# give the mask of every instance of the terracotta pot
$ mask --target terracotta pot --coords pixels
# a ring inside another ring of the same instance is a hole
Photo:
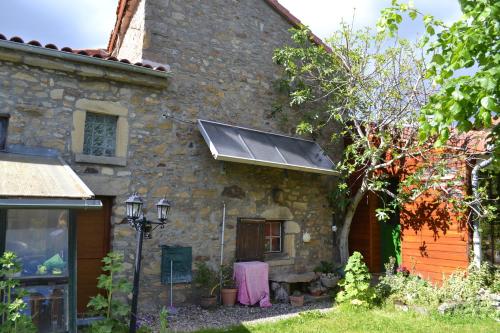
[[[312,291],[309,293],[313,296],[317,297],[322,295],[324,293],[320,290],[316,290]]]
[[[234,305],[236,302],[238,289],[234,288],[224,288],[221,290],[222,298],[222,302],[224,306],[234,306]]]
[[[304,296],[302,295],[300,296],[289,296],[290,301],[291,305],[295,307],[299,307],[303,306],[304,302]]]
[[[202,296],[200,299],[200,305],[201,307],[206,309],[215,307],[217,300],[216,296]]]

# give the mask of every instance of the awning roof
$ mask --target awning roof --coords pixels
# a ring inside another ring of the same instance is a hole
[[[95,196],[91,191],[68,165],[59,156],[53,156],[29,154],[23,154],[8,152],[0,152],[0,197],[46,198],[58,198],[87,199]]]
[[[256,165],[260,165],[315,173],[328,174],[338,174],[333,170],[334,164],[317,143],[313,141],[235,126],[199,119],[198,124],[199,128],[215,159]]]

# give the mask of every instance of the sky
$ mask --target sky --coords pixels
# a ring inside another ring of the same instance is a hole
[[[27,41],[35,39],[43,44],[54,43],[59,47],[68,46],[76,49],[81,48],[105,48],[115,21],[116,6],[118,0],[0,0],[0,32],[9,38],[16,35]],[[390,0],[279,0],[285,7],[305,24],[309,26],[315,34],[322,38],[328,38],[337,27],[341,20],[351,22],[354,14],[354,23],[356,27],[370,26],[374,27],[381,9],[390,5]],[[461,16],[457,0],[414,0],[416,7],[423,12],[432,14],[446,22],[452,22]],[[406,19],[401,28],[401,35],[408,38],[417,38],[417,31],[423,31],[422,26]]]

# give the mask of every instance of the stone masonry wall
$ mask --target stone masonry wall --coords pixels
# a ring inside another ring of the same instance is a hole
[[[163,230],[156,231],[152,240],[145,241],[140,303],[145,311],[168,303],[168,288],[160,283],[160,245],[192,246],[194,261],[208,260],[214,265],[218,262],[220,247],[220,225],[222,218],[222,202],[227,206],[225,259],[234,259],[236,240],[237,217],[286,218],[284,251],[282,255],[269,261],[272,274],[309,272],[322,260],[332,260],[331,215],[327,200],[328,190],[334,185],[335,177],[278,169],[215,161],[193,121],[202,118],[265,130],[288,133],[292,127],[283,126],[270,116],[273,103],[280,98],[271,87],[279,72],[271,59],[273,49],[288,41],[288,24],[262,1],[233,1],[231,6],[223,5],[223,1],[167,1],[145,0],[146,26],[143,58],[171,65],[174,74],[167,88],[155,88],[109,80],[103,68],[103,75],[87,76],[42,66],[44,59],[40,59],[40,65],[27,65],[15,54],[0,49],[0,110],[11,114],[8,143],[55,148],[96,194],[115,197],[112,220],[112,245],[114,250],[124,252],[130,277],[135,247],[134,231],[127,224],[119,224],[125,216],[124,200],[135,190],[147,201],[148,218],[155,219],[154,204],[165,195],[174,202],[169,225]],[[97,103],[114,102],[127,110],[129,127],[127,165],[119,166],[75,162],[71,144],[73,112],[78,110],[77,103],[84,99]],[[193,292],[190,285],[176,285],[175,302],[191,301]],[[272,191],[278,188],[283,191],[283,200],[278,204],[272,200]],[[338,147],[327,147],[331,157],[340,156]],[[312,242],[303,243],[301,234],[306,231],[311,234]],[[62,60],[51,60],[63,67],[69,65]],[[162,117],[168,113],[183,121]],[[123,72],[114,75],[135,75]]]
[[[271,61],[274,50],[290,42],[289,24],[262,0],[231,1],[217,0],[208,2],[192,0],[142,0],[132,22],[145,15],[143,40],[132,41],[131,35],[137,35],[135,29],[126,33],[124,41],[116,52],[119,56],[127,54],[135,47],[142,48],[142,60],[168,64],[175,75],[169,84],[168,114],[185,121],[194,121],[199,118],[287,134],[295,134],[295,125],[294,121],[284,122],[272,118],[273,105],[278,101],[283,102],[285,97],[277,93],[273,85],[280,76],[280,68]],[[212,207],[208,208],[204,200],[200,200],[202,210],[196,214],[195,220],[209,218],[212,226],[211,233],[216,232],[220,219],[221,201],[228,201],[228,227],[234,229],[237,217],[257,217],[272,211],[270,193],[273,188],[282,188],[285,194],[284,210],[288,210],[291,221],[287,230],[295,233],[286,235],[285,246],[293,243],[294,259],[288,256],[271,262],[271,274],[311,271],[321,258],[331,260],[331,218],[326,200],[327,190],[332,184],[328,177],[226,163],[226,172],[221,171],[220,163],[210,158],[209,151],[199,139],[192,141],[192,126],[174,122],[176,127],[184,127],[182,139],[195,144],[186,151],[205,156],[203,165],[197,164],[190,178],[195,184],[203,184],[203,194],[197,190],[192,195],[204,199],[211,196]],[[228,200],[220,195],[228,186],[235,186],[245,193],[245,198]],[[226,258],[234,258],[235,229],[226,234]],[[207,248],[213,261],[218,255],[218,239],[214,236],[212,245]],[[341,148],[323,141],[322,145],[336,159]],[[300,244],[303,230],[313,233],[311,244]],[[206,178],[206,167],[212,169],[213,176]],[[195,253],[195,259],[205,259],[206,255],[199,257]],[[188,205],[197,204],[192,200]],[[144,4],[145,14],[141,9]]]

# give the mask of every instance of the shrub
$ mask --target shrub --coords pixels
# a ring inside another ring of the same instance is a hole
[[[216,290],[219,286],[219,280],[218,273],[214,270],[209,267],[206,262],[196,262],[196,269],[195,274],[193,279],[193,283],[201,287],[204,293],[205,292],[207,296],[213,296]]]
[[[164,307],[161,308],[159,315],[160,328],[159,333],[167,333],[169,332],[168,325],[168,310]]]
[[[345,268],[345,278],[339,281],[339,285],[344,289],[338,293],[336,299],[340,303],[349,303],[356,306],[370,306],[376,301],[376,295],[374,289],[370,286],[371,280],[371,276],[366,265],[363,261],[363,256],[358,252],[354,252],[352,256],[349,259]]]
[[[394,275],[387,275],[381,279],[376,289],[378,297],[388,302],[397,300],[409,305],[424,307],[435,312],[440,304],[445,303],[453,304],[450,311],[457,315],[467,314],[477,316],[481,316],[498,317],[499,315],[491,305],[491,293],[494,293],[499,283],[499,279],[500,275],[497,269],[484,263],[480,269],[470,267],[468,271],[457,271],[444,280],[441,286],[435,285],[415,275],[406,274],[406,272],[400,272]]]
[[[102,269],[105,273],[98,277],[98,288],[105,290],[105,296],[100,294],[92,297],[87,306],[93,314],[104,316],[104,319],[92,323],[89,327],[88,333],[119,333],[128,331],[127,318],[130,312],[130,308],[128,304],[114,297],[118,293],[127,294],[131,292],[131,285],[124,279],[117,278],[117,275],[123,272],[123,255],[116,252],[110,252],[102,261],[104,264]]]
[[[36,332],[36,329],[31,321],[31,319],[20,312],[27,307],[22,298],[25,294],[23,290],[18,289],[19,281],[11,277],[20,272],[21,272],[21,266],[18,262],[15,253],[7,251],[0,258],[0,294],[3,298],[0,304],[0,333],[25,333]]]
[[[380,299],[387,301],[391,301],[398,300],[408,305],[425,306],[429,306],[433,307],[439,305],[439,299],[437,295],[435,286],[427,281],[422,279],[418,276],[414,275],[406,274],[406,272],[399,272],[393,275],[388,275],[381,278],[379,283],[376,288],[377,294]]]
[[[231,263],[223,265],[220,269],[219,274],[221,275],[222,281],[222,288],[236,288],[236,283],[233,277],[234,273],[233,268],[233,264],[231,261]]]
[[[314,268],[314,272],[317,273],[325,273],[325,274],[334,272],[334,264],[326,261],[321,261],[319,265]]]
[[[404,276],[408,277],[410,274],[410,273],[409,269],[404,266],[399,266],[396,271],[396,273],[399,273],[403,275]]]
[[[490,294],[495,293],[495,289],[499,282],[498,280],[499,276],[495,268],[483,263],[480,269],[473,266],[469,267],[468,271],[458,271],[452,274],[446,279],[438,290],[439,298],[441,302],[453,302],[460,305],[453,311],[460,314],[471,314],[477,316],[482,316],[499,317],[499,312],[495,313],[494,309],[491,305],[491,301]]]

